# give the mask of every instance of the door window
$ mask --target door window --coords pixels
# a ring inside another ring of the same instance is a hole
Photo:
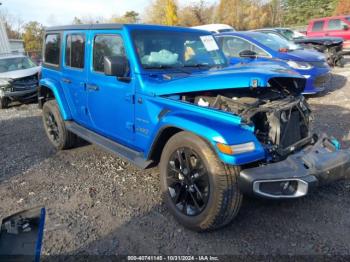
[[[85,35],[83,34],[68,34],[66,38],[65,59],[65,65],[70,67],[82,69],[83,67],[84,69],[85,46]]]
[[[239,57],[239,53],[247,50],[254,51],[258,56],[263,57],[269,57],[269,56],[265,51],[253,44],[243,39],[235,37],[223,37],[222,41],[219,41],[221,45],[222,50],[224,53],[226,57]]]
[[[57,33],[53,34],[47,34],[45,38],[45,50],[44,59],[45,63],[46,63],[58,66],[59,65],[60,49],[60,35]]]
[[[122,39],[119,35],[96,35],[94,40],[93,55],[93,70],[97,72],[104,72],[104,56],[110,56],[108,57],[119,56],[125,56],[125,50],[124,45]]]
[[[324,22],[325,21],[316,21],[313,23],[312,32],[318,32],[323,30]]]
[[[328,30],[343,30],[344,28],[344,26],[348,25],[341,20],[341,19],[333,19],[329,20],[328,26]]]

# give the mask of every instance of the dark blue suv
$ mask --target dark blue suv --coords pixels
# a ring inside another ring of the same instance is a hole
[[[268,198],[295,198],[305,196],[318,184],[341,178],[349,174],[350,159],[348,150],[340,150],[338,141],[324,136],[319,137],[309,131],[310,109],[302,94],[306,80],[296,73],[273,63],[265,68],[249,65],[229,66],[213,35],[205,31],[185,28],[144,25],[95,24],[67,26],[48,28],[45,34],[43,71],[39,91],[39,103],[43,110],[43,121],[46,132],[53,145],[60,150],[71,148],[81,138],[98,145],[128,160],[141,168],[159,165],[161,190],[170,211],[185,226],[198,231],[216,229],[229,223],[236,215],[241,206],[243,193]]]

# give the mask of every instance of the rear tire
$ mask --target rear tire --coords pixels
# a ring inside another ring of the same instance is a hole
[[[57,150],[69,149],[73,147],[77,144],[78,138],[75,134],[67,130],[64,122],[62,118],[56,101],[55,100],[51,100],[46,102],[43,106],[43,122],[46,133],[50,141]]]
[[[230,223],[237,214],[240,208],[243,198],[238,187],[237,180],[239,172],[239,168],[235,166],[226,165],[221,162],[215,153],[205,140],[189,132],[180,132],[169,139],[163,150],[159,166],[160,170],[160,179],[163,198],[170,211],[180,223],[186,227],[196,231],[204,231],[217,229]]]
[[[1,97],[0,100],[0,109],[4,109],[8,108],[9,103],[9,99],[6,97]]]

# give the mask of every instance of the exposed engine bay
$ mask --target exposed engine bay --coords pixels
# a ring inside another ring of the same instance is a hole
[[[258,89],[248,89],[238,89],[211,91],[196,93],[182,94],[181,100],[195,104],[199,106],[208,107],[232,113],[241,117],[244,123],[255,127],[255,134],[258,139],[270,153],[272,157],[271,161],[279,161],[285,158],[291,153],[307,144],[309,144],[313,139],[309,131],[309,125],[311,112],[307,103],[302,95],[292,95],[277,89],[270,88]]]

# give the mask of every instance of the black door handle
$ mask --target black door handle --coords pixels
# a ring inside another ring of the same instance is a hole
[[[62,80],[63,82],[69,84],[73,82],[71,80],[66,78],[62,78]]]
[[[97,85],[93,84],[87,84],[86,86],[88,90],[94,91],[98,91],[99,89],[99,87]]]

